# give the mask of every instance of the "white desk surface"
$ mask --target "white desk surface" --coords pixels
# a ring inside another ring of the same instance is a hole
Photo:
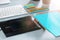
[[[6,4],[0,5],[0,9],[2,7],[12,6],[15,5],[19,5],[19,4],[23,5],[27,4],[30,0],[9,0],[12,2],[10,4]]]
[[[10,3],[10,0],[0,0],[0,4],[3,4]]]

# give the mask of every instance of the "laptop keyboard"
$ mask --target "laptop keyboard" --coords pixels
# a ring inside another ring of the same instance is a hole
[[[21,5],[17,5],[15,6],[11,6],[3,8],[0,8],[0,18],[4,18],[12,16],[20,15],[25,14],[27,13]]]

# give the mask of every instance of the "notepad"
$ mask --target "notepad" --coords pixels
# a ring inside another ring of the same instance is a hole
[[[10,0],[0,0],[0,4],[3,4],[10,3]]]
[[[0,8],[0,18],[4,18],[13,16],[25,14],[27,13],[23,7],[22,5],[14,5],[16,6],[11,6],[3,8]]]
[[[52,34],[57,37],[58,36],[60,36],[60,12],[47,12],[49,13],[41,14],[34,16],[41,25],[45,28]]]

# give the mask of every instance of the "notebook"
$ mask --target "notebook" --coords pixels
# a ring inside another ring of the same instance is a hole
[[[13,16],[25,14],[27,13],[23,7],[22,5],[14,5],[16,6],[11,6],[3,8],[0,8],[0,18],[4,18]]]
[[[31,14],[38,13],[39,12],[43,12],[44,10],[44,12],[50,9],[46,8],[45,9],[43,8],[37,8],[35,4],[26,4],[28,5],[24,5],[24,7],[27,11],[28,12]]]
[[[10,3],[10,0],[0,0],[0,4],[3,4]]]
[[[60,12],[50,12],[43,14],[39,14],[34,16],[39,23],[46,29],[55,36],[57,37],[60,36]]]

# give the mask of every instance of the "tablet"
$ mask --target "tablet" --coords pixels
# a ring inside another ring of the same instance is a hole
[[[32,18],[31,16],[27,16],[25,17],[20,18],[16,19],[10,20],[4,22],[0,22],[0,25],[2,30],[6,36],[7,37],[13,36],[18,34],[22,34],[28,32],[36,30],[39,30],[41,27],[38,25],[36,23]]]

